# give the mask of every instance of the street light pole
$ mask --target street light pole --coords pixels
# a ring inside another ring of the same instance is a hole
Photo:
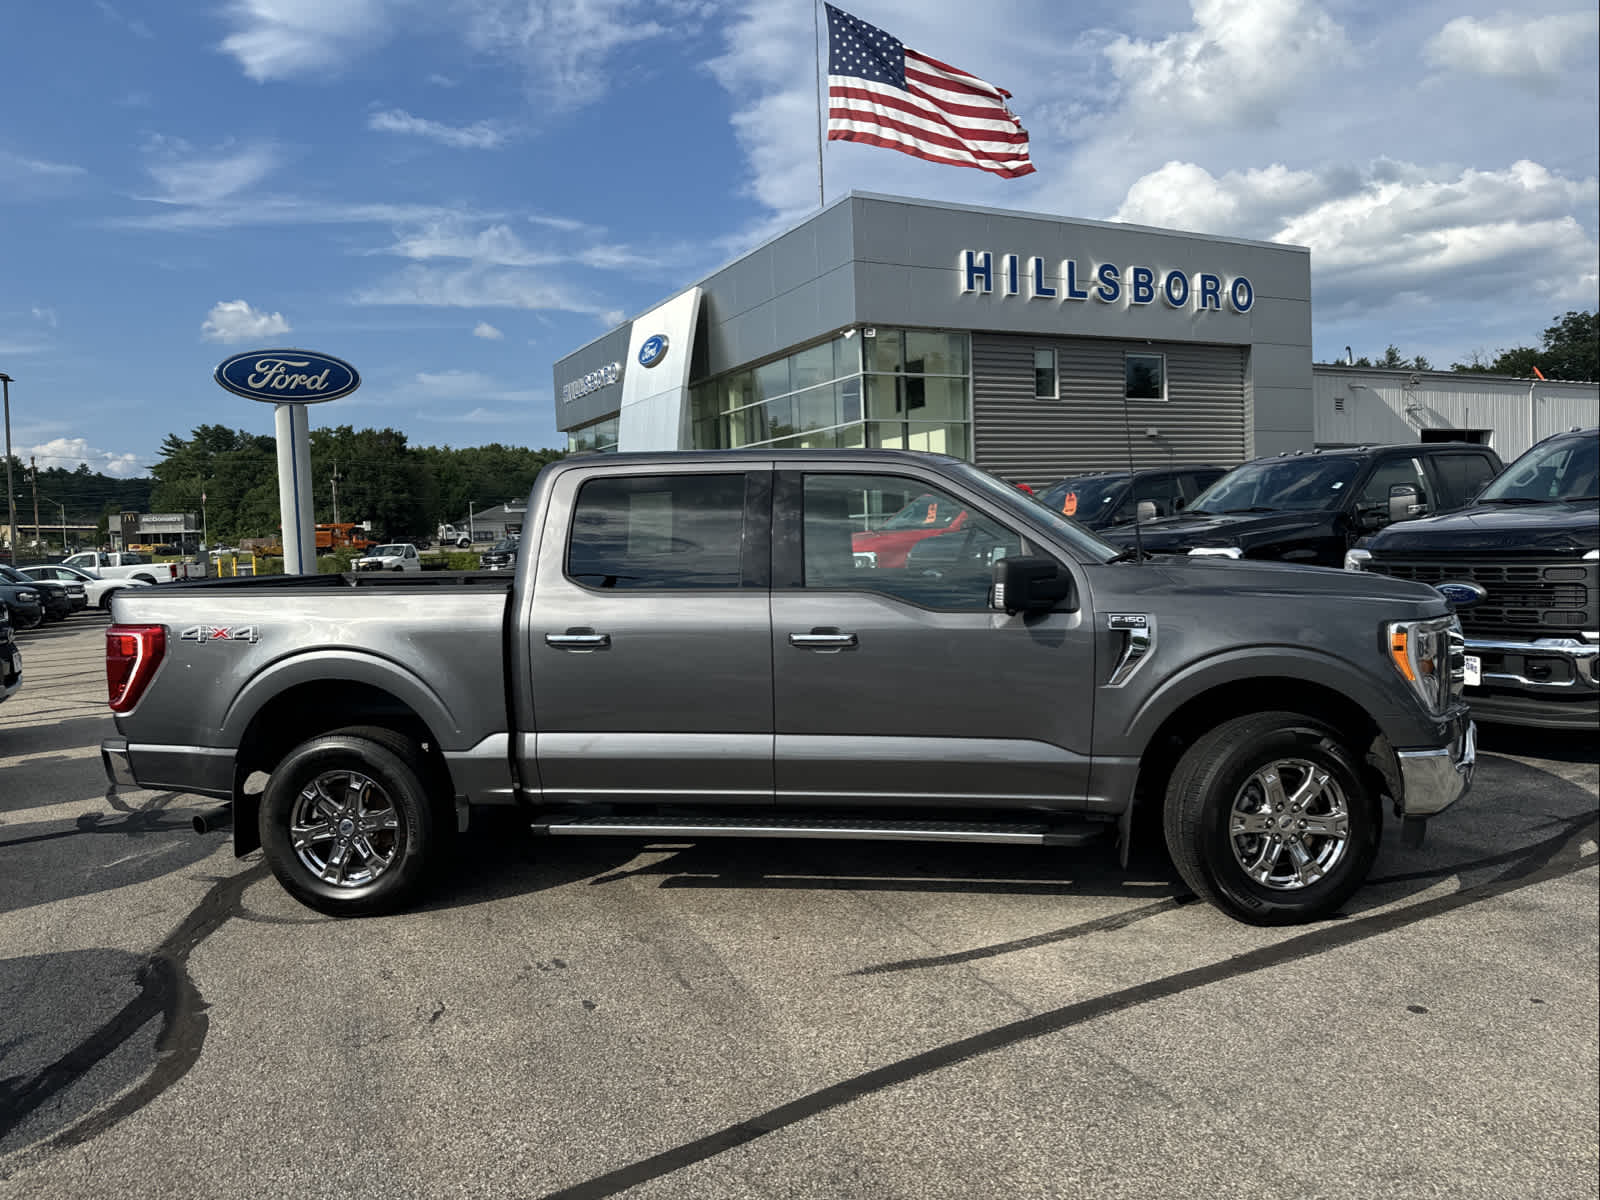
[[[6,487],[8,507],[8,545],[12,563],[16,561],[16,512],[12,465],[12,451],[9,404],[9,384],[13,379],[7,374],[0,371],[0,389],[3,389],[4,407],[6,472]]]

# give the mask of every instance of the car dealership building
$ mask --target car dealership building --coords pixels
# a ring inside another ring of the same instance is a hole
[[[1223,464],[1313,445],[1310,260],[1303,247],[855,193],[555,363],[557,421],[574,451],[735,448],[887,447],[958,454],[1005,478],[1037,485],[1081,469],[1203,461]]]

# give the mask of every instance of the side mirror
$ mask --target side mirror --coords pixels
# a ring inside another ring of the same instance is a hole
[[[1396,484],[1389,487],[1388,514],[1390,522],[1404,521],[1426,514],[1426,505],[1420,503],[1417,489],[1413,485]]]
[[[1142,522],[1155,519],[1157,515],[1157,508],[1155,502],[1148,500],[1142,500],[1137,502],[1136,508],[1137,520]]]
[[[1187,501],[1184,497],[1178,496],[1174,501],[1174,506],[1176,510],[1181,510],[1186,507]]]
[[[1066,602],[1067,612],[1076,609],[1075,590],[1072,575],[1052,559],[1027,556],[1012,556],[997,562],[993,568],[993,608],[1007,613],[1051,611]]]

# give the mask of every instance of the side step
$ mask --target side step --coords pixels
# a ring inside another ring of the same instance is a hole
[[[820,822],[785,818],[698,818],[680,823],[659,818],[606,816],[532,824],[532,833],[547,836],[597,836],[696,840],[715,837],[875,840],[1078,846],[1094,841],[1115,828],[1109,821],[1057,824],[851,819]]]

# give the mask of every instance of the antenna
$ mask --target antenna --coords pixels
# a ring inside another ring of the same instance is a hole
[[[1145,557],[1142,542],[1137,499],[1133,499],[1135,490],[1134,478],[1136,474],[1127,393],[1126,381],[1122,401],[1122,408],[1128,456],[1129,476],[1129,493],[1134,505],[1134,536],[1136,551],[1136,562],[1142,563]]]

